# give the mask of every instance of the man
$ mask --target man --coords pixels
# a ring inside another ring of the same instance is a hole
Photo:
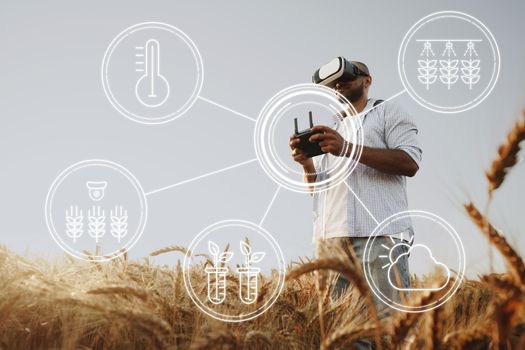
[[[352,80],[336,82],[334,89],[351,103],[360,116],[346,116],[342,122],[349,118],[361,117],[364,136],[364,144],[359,162],[350,176],[343,182],[336,186],[331,186],[324,192],[314,194],[314,236],[318,243],[328,247],[336,247],[348,252],[352,249],[359,259],[363,259],[365,245],[367,240],[379,222],[394,214],[408,209],[406,189],[406,177],[413,177],[418,171],[422,153],[417,140],[418,129],[410,116],[395,103],[387,102],[376,104],[374,99],[369,99],[368,94],[373,81],[368,68],[362,62],[351,61],[360,73]],[[408,248],[412,241],[413,230],[411,220],[405,219],[390,224],[375,241],[368,257],[372,278],[382,293],[393,300],[400,300],[399,291],[389,283],[384,269],[385,261],[379,256],[385,253],[384,246],[391,248],[396,243],[405,242],[396,247],[396,255],[401,257],[397,263],[396,277],[400,288],[408,288],[410,283],[407,256]],[[318,142],[321,148],[326,154],[310,159],[298,146],[300,140],[291,136],[289,144],[292,151],[293,159],[303,167],[306,181],[314,186],[316,182],[326,179],[329,174],[328,167],[336,162],[339,157],[350,157],[353,145],[349,140],[345,140],[338,130],[322,125],[312,128],[321,132],[310,137],[310,142]],[[336,283],[333,296],[342,294],[349,282],[340,277]],[[376,301],[378,309],[385,308]]]

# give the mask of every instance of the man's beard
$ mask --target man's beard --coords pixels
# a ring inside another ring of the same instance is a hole
[[[345,94],[345,98],[350,102],[353,103],[359,101],[363,96],[365,91],[364,90],[364,82],[362,81],[360,85],[355,87],[350,90]]]

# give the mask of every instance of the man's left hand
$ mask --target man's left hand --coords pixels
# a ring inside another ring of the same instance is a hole
[[[349,142],[345,141],[343,137],[335,130],[326,126],[320,125],[312,127],[312,131],[320,131],[323,133],[318,133],[311,136],[309,139],[310,142],[319,142],[322,151],[329,153],[336,156],[346,156],[350,153],[352,146]]]

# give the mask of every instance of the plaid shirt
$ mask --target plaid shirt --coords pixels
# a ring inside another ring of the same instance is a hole
[[[348,236],[353,237],[369,237],[377,225],[375,221],[358,200],[348,189],[344,182],[325,191],[314,194],[314,239]],[[419,165],[422,156],[422,152],[417,139],[418,130],[411,116],[398,105],[387,100],[371,110],[374,101],[369,100],[365,109],[370,111],[361,116],[364,138],[364,146],[382,149],[399,149],[405,152]],[[387,174],[359,162],[352,173],[345,181],[363,203],[370,211],[374,218],[380,222],[394,214],[408,209],[405,176]],[[327,170],[338,157],[328,154],[313,158],[319,182],[329,177]],[[396,234],[408,230],[413,233],[412,223],[409,217],[391,223],[381,234],[385,235]],[[346,213],[347,217],[342,219],[329,211],[335,205],[329,201],[334,199],[347,203],[334,203],[343,206],[343,210],[338,212]],[[334,229],[333,222],[344,222],[347,227]]]

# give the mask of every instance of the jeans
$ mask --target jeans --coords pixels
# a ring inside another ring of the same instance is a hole
[[[401,301],[402,296],[402,292],[395,288],[403,289],[410,288],[410,279],[408,261],[409,244],[398,244],[407,242],[396,238],[392,238],[385,236],[377,236],[373,244],[370,249],[369,254],[365,257],[365,246],[369,237],[344,237],[330,238],[325,241],[326,247],[322,249],[326,254],[332,248],[350,255],[352,249],[361,263],[364,258],[368,259],[365,262],[368,266],[369,273],[368,277],[375,285],[375,289],[380,291],[384,297],[396,302]],[[349,281],[343,276],[339,276],[332,292],[332,297],[337,298],[341,296],[350,285]],[[385,304],[373,293],[373,301],[380,319],[390,316],[390,307]],[[354,343],[353,345],[357,350],[373,349],[372,342],[364,339]],[[397,263],[391,269],[384,266],[390,262],[390,258]],[[388,273],[390,273],[391,279],[388,278]],[[395,250],[391,248],[395,246]]]

